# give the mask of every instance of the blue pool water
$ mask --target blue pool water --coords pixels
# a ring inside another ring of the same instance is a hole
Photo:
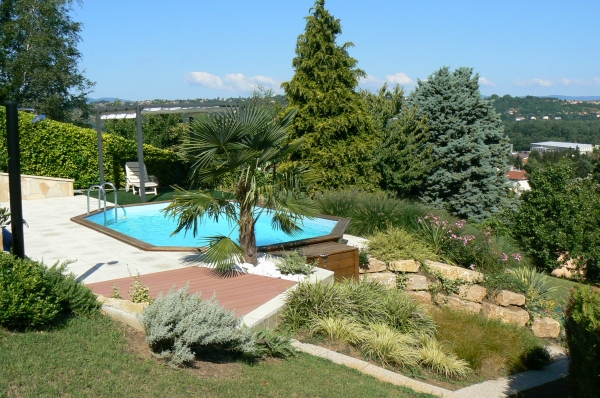
[[[218,224],[211,219],[206,218],[203,222],[199,223],[198,233],[195,238],[190,230],[187,234],[183,231],[174,236],[170,236],[177,226],[176,220],[167,218],[161,210],[167,207],[169,203],[152,204],[127,207],[125,211],[125,219],[122,207],[118,209],[117,223],[114,222],[114,211],[109,211],[106,218],[107,223],[106,227],[155,246],[172,246],[197,247],[206,245],[202,238],[219,234],[230,236],[237,241],[239,234],[237,226],[229,224],[225,218],[219,218]],[[316,237],[330,234],[337,221],[319,218],[311,220],[305,218],[301,234],[290,236],[279,230],[275,231],[271,226],[271,217],[264,213],[259,218],[256,225],[256,231],[257,245],[260,246]],[[104,217],[103,212],[87,217],[88,220],[104,226]],[[233,228],[234,232],[230,235]]]

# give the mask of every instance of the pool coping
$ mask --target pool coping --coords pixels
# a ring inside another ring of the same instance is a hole
[[[72,217],[71,221],[106,235],[144,251],[159,252],[202,252],[206,250],[206,247],[173,246],[156,246],[124,234],[88,220],[87,217],[100,213],[104,211],[99,209],[91,212]],[[337,222],[330,234],[317,237],[290,241],[267,245],[256,246],[259,252],[269,252],[285,250],[291,250],[295,248],[326,242],[342,242],[344,233],[351,219],[320,214],[315,217],[336,221]],[[153,204],[170,203],[170,200],[123,205],[118,206],[123,208]],[[114,210],[115,206],[107,206],[106,211]]]

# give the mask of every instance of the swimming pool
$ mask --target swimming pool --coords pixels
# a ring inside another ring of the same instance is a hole
[[[147,250],[172,250],[179,249],[184,250],[205,246],[206,242],[203,238],[220,234],[230,236],[237,241],[239,234],[237,226],[229,223],[225,217],[220,218],[218,223],[209,218],[205,218],[199,225],[198,235],[194,237],[190,230],[187,234],[183,231],[173,236],[170,235],[177,227],[176,219],[166,217],[162,210],[168,206],[169,202],[127,206],[123,209],[119,206],[116,223],[114,216],[114,210],[109,210],[106,218],[108,222],[104,225],[104,216],[103,212],[75,217],[72,220],[80,223],[138,247]],[[302,242],[318,240],[331,241],[340,239],[347,224],[346,219],[324,216],[312,219],[303,219],[302,232],[290,236],[279,230],[274,230],[271,226],[271,217],[265,212],[258,220],[256,226],[257,247],[267,249]]]

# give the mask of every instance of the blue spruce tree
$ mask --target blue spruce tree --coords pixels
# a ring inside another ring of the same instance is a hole
[[[422,200],[433,205],[445,208],[457,216],[466,217],[475,221],[481,221],[500,210],[508,203],[509,191],[507,187],[508,181],[504,175],[507,170],[507,161],[510,150],[508,139],[504,133],[499,114],[494,109],[491,102],[482,98],[479,89],[478,74],[473,75],[472,69],[464,67],[451,72],[447,66],[432,74],[426,81],[419,81],[418,85],[410,97],[411,105],[418,107],[418,117],[426,117],[429,124],[430,143],[432,147],[435,166],[426,180],[422,192]]]

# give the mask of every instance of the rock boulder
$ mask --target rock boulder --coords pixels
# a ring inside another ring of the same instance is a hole
[[[479,272],[467,269],[438,262],[427,260],[425,264],[431,271],[436,272],[440,274],[444,277],[448,279],[459,279],[464,280],[468,282],[474,283],[478,283],[483,281],[483,274]]]
[[[560,335],[561,327],[560,323],[552,318],[547,317],[545,318],[536,318],[533,323],[532,330],[535,336],[542,338],[556,338]]]
[[[492,319],[496,319],[500,320],[505,323],[511,323],[516,324],[520,326],[525,326],[529,320],[529,316],[528,312],[518,307],[514,306],[509,306],[505,307],[486,302],[481,305],[483,306],[482,311],[485,316]]]
[[[419,263],[412,259],[408,260],[398,260],[389,262],[389,267],[390,271],[401,272],[415,273],[419,271],[420,265]]]
[[[516,306],[524,306],[526,298],[525,295],[506,290],[501,290],[496,297],[495,300],[498,305],[505,306],[515,305]]]

